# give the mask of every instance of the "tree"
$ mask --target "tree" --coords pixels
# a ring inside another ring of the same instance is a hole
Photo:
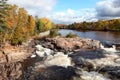
[[[14,30],[13,36],[11,38],[11,44],[16,45],[22,43],[22,42],[27,40],[29,36],[29,30],[28,17],[27,11],[23,8],[19,8],[18,13],[17,25]]]
[[[43,27],[44,27],[45,30],[48,30],[52,28],[52,22],[47,18],[41,18],[40,21],[41,22]]]
[[[31,16],[30,15],[28,20],[29,22],[29,33],[31,36],[34,35],[35,27],[35,21],[33,17]]]
[[[42,32],[45,31],[45,28],[42,22],[41,23],[41,19],[39,19],[37,24],[38,26],[38,32]]]
[[[17,15],[18,11],[18,6],[17,5],[13,5],[13,7],[12,5],[8,11],[9,14],[7,16],[7,24],[9,28],[13,29],[13,28],[17,27],[17,25],[18,19],[17,21],[18,17],[18,13]]]
[[[13,5],[11,5],[10,9],[8,11],[9,14],[7,16],[7,24],[10,29],[9,31],[8,38],[8,39],[12,39],[11,38],[13,35],[15,30],[18,25],[17,26],[18,20],[18,13],[17,15],[18,11],[18,6],[16,5],[11,6]]]
[[[19,27],[16,27],[12,37],[11,40],[11,44],[14,45],[22,44],[23,40],[23,37],[22,30],[21,26],[17,26]]]
[[[22,40],[27,40],[27,39],[29,36],[29,30],[28,17],[27,11],[23,8],[19,8],[18,15],[18,21],[17,26],[21,28],[22,32],[21,30],[22,33],[20,33],[24,35],[21,37],[25,39]]]
[[[6,2],[8,1],[6,0],[1,0],[0,3],[0,42],[3,42],[4,43],[6,39],[6,36],[9,30],[7,29],[9,29],[6,22],[7,22],[7,13],[8,15],[7,11],[9,10],[9,6]]]
[[[7,19],[6,18],[8,17],[6,17],[8,13],[7,12],[9,8],[9,6],[6,2],[8,1],[6,0],[1,0],[0,3],[0,26],[5,26],[6,25],[6,21]]]
[[[114,30],[120,30],[120,19],[114,20],[114,24],[113,22],[114,26]]]

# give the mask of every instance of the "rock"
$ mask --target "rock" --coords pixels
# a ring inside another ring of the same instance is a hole
[[[10,63],[0,64],[0,80],[23,80],[23,75],[22,66],[20,62],[15,62],[17,63]]]
[[[103,73],[103,74],[107,74],[108,76],[109,77],[113,80],[119,80],[120,78],[120,66],[106,66],[99,71]]]
[[[119,64],[120,64],[120,58],[116,58],[118,59],[115,59],[115,62]]]
[[[115,43],[116,46],[116,48],[119,52],[120,50],[120,43],[116,44]]]
[[[67,68],[59,66],[52,66],[45,68],[41,68],[37,69],[34,71],[32,73],[29,79],[26,80],[71,80],[72,77],[76,75],[74,68],[70,67]]]
[[[77,67],[83,68],[85,70],[89,71],[93,71],[98,70],[104,67],[105,66],[120,66],[119,59],[119,55],[118,55],[115,53],[104,53],[104,51],[101,51],[97,50],[99,51],[90,50],[86,51],[88,50],[83,50],[79,51],[73,54],[69,55],[72,59]]]
[[[50,43],[52,42],[44,42],[42,45],[43,47],[52,49],[53,51],[54,49],[54,45]]]
[[[76,63],[74,64],[79,67],[85,69],[83,70],[91,71],[96,70],[96,66],[95,63],[89,60],[87,60],[81,57],[77,57],[79,58],[75,58],[72,60]]]
[[[7,62],[5,54],[2,54],[5,52],[1,51],[0,52],[0,63],[6,63]]]
[[[63,49],[63,50],[67,51],[68,50],[83,49],[99,49],[100,47],[100,41],[88,39],[82,38],[66,38],[57,36],[57,37],[52,38],[48,38],[47,37],[46,42],[53,44],[51,45],[54,45],[54,49],[55,47],[58,51]]]
[[[111,45],[114,45],[114,43],[109,41],[103,41],[101,42],[102,44],[105,48],[109,48],[113,46]]]
[[[54,56],[49,55],[51,56],[47,56],[47,58],[44,63],[46,66],[53,66],[53,65],[65,67],[72,66],[71,60],[70,56],[69,58],[67,54],[66,56],[65,54],[61,52],[57,52]]]

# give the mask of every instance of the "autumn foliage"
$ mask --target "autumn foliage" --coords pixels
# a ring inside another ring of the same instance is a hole
[[[62,26],[56,25],[57,26],[60,28],[74,29],[79,30],[89,30],[102,31],[120,31],[120,19],[115,19],[111,20],[103,20],[105,21],[100,20],[96,22],[89,22],[83,21],[85,22],[75,23],[77,22],[64,26],[63,24]]]
[[[49,19],[45,18],[38,18],[38,20],[36,20],[33,16],[28,14],[26,10],[24,8],[20,8],[16,5],[11,5],[6,3],[6,0],[2,0],[0,3],[1,4],[0,7],[1,8],[0,11],[0,43],[5,43],[6,41],[12,44],[13,45],[23,44],[22,43],[23,41],[27,41],[27,39],[28,39],[32,36],[33,36],[37,33],[45,31],[51,29],[53,24]]]

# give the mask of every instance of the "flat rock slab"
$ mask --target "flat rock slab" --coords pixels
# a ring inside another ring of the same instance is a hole
[[[90,39],[84,38],[78,38],[80,37],[74,38],[67,38],[58,36],[53,38],[48,38],[46,39],[46,43],[52,43],[51,44],[53,48],[53,44],[55,49],[56,48],[58,50],[66,50],[64,51],[79,49],[99,49],[100,47],[100,41]],[[50,44],[48,45],[50,48]]]
[[[87,49],[78,51],[74,54],[72,54],[74,59],[75,57],[78,58],[76,57],[81,57],[85,59],[97,59],[104,58],[105,57],[103,51],[97,50],[85,50]]]
[[[28,80],[70,80],[71,77],[76,75],[74,68],[70,67],[66,68],[58,66],[51,66],[46,68],[41,68],[35,69],[37,70],[33,72],[33,73]]]

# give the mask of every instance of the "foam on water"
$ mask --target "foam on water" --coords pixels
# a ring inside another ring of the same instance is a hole
[[[112,45],[112,47],[106,47],[102,44],[100,44],[100,48],[106,51],[106,52],[115,53],[119,51],[116,49],[116,45]]]

